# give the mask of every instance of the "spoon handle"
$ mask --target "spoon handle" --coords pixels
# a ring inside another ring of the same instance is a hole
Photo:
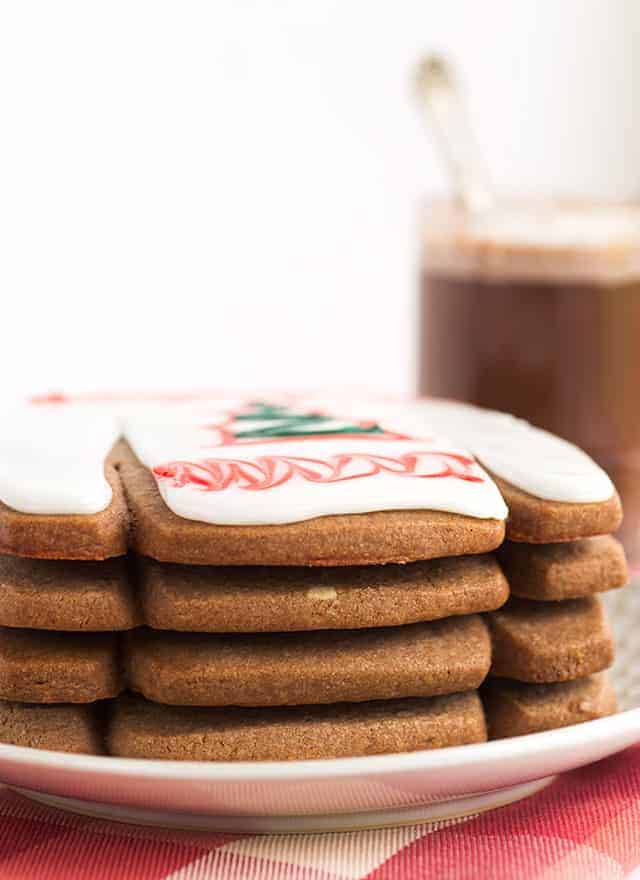
[[[481,155],[474,138],[460,88],[450,65],[442,55],[432,54],[421,60],[416,73],[416,86],[419,98],[434,128],[439,147],[449,168],[458,195],[466,209],[473,213],[487,212],[493,206],[494,198]]]

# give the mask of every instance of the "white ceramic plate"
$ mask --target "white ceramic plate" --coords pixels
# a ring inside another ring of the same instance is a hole
[[[616,716],[544,733],[481,744],[414,753],[322,761],[265,763],[236,763],[168,762],[71,755],[0,745],[0,780],[50,804],[115,819],[193,828],[271,832],[349,829],[448,818],[495,807],[535,792],[554,775],[608,756],[640,740],[640,640],[635,635],[640,618],[640,590],[638,582],[606,598],[618,640],[618,660],[613,671],[622,711]]]

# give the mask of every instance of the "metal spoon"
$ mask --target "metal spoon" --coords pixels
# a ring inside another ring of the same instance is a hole
[[[416,89],[421,103],[433,127],[440,150],[450,171],[457,193],[465,209],[471,213],[486,213],[494,207],[495,199],[481,155],[473,135],[461,90],[451,66],[444,56],[432,53],[421,61],[416,72]]]

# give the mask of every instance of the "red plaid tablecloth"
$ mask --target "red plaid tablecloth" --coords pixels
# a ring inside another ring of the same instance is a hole
[[[490,813],[438,825],[339,834],[267,837],[161,831],[74,816],[33,803],[5,789],[0,791],[0,878],[49,880],[85,878],[97,880],[204,880],[210,878],[236,880],[353,880],[412,880],[428,878],[443,880],[612,880],[629,876],[640,863],[640,745],[604,761],[565,775],[535,797]]]

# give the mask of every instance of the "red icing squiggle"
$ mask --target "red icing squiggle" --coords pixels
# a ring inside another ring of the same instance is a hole
[[[450,477],[470,482],[484,482],[481,476],[474,472],[475,461],[470,457],[460,454],[430,450],[400,455],[396,458],[370,454],[345,454],[330,456],[327,460],[288,456],[258,456],[255,460],[231,459],[205,459],[200,462],[176,461],[152,468],[157,480],[168,480],[172,487],[192,486],[203,491],[221,491],[232,486],[249,491],[259,491],[281,486],[296,477],[312,483],[332,483],[372,476],[383,473],[427,479]],[[439,466],[439,470],[427,474],[416,472],[420,461],[427,458]]]
[[[45,404],[47,405],[52,404],[65,404],[70,402],[72,400],[68,396],[62,393],[54,392],[49,393],[34,395],[29,398],[29,402],[36,405]]]

